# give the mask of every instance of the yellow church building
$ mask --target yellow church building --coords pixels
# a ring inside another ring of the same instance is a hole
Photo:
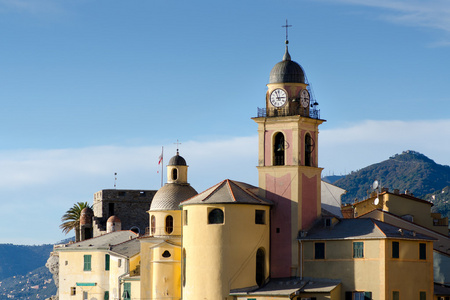
[[[323,300],[349,300],[372,299],[381,300],[438,299],[434,292],[435,273],[433,244],[439,239],[427,233],[433,230],[433,219],[422,218],[422,211],[414,209],[415,218],[421,224],[432,220],[427,232],[404,228],[401,223],[390,223],[376,215],[368,215],[378,210],[358,205],[353,206],[352,214],[358,214],[358,218],[346,219],[342,217],[339,203],[333,210],[329,204],[323,206],[322,193],[321,168],[318,161],[319,145],[318,141],[319,127],[325,120],[321,119],[318,104],[314,99],[302,67],[290,58],[287,43],[283,60],[274,66],[270,73],[267,93],[261,103],[265,105],[253,119],[258,127],[258,186],[227,179],[198,194],[188,182],[188,162],[177,152],[167,165],[167,183],[155,194],[148,210],[148,229],[144,235],[121,229],[117,219],[111,218],[108,233],[75,243],[56,247],[53,255],[59,255],[59,300],[137,299],[168,300]],[[448,238],[439,232],[440,238],[446,242]],[[387,211],[380,206],[379,211]]]

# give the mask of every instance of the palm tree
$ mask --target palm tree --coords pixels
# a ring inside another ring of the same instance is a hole
[[[75,240],[77,243],[80,239],[79,227],[80,221],[81,212],[84,208],[88,207],[92,209],[92,206],[90,205],[86,202],[78,202],[73,205],[73,207],[66,211],[66,213],[62,216],[61,221],[63,222],[60,226],[61,230],[62,228],[63,233],[67,234],[73,229],[75,232]]]

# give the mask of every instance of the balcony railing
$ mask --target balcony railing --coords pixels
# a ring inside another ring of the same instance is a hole
[[[273,117],[292,116],[299,115],[315,119],[320,119],[320,111],[319,109],[315,109],[313,108],[309,110],[309,115],[307,112],[299,110],[300,111],[294,111],[290,110],[287,108],[260,108],[258,107],[257,113],[257,117]]]

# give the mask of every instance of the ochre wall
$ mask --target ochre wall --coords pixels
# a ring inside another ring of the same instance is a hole
[[[190,300],[206,299],[211,300],[222,300],[227,298],[231,289],[256,286],[256,253],[259,248],[263,248],[265,253],[265,279],[268,275],[270,249],[269,244],[269,207],[261,205],[235,204],[204,204],[200,205],[184,205],[182,210],[187,210],[188,218],[188,224],[183,227],[183,245],[186,255],[186,284],[183,290],[183,300]],[[208,213],[215,208],[223,209],[224,215],[224,224],[208,224]],[[255,210],[265,210],[265,224],[255,224]]]

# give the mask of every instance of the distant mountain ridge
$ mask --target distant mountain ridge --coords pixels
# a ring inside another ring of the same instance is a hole
[[[447,207],[450,196],[449,190],[450,184],[450,166],[437,164],[433,160],[418,152],[410,150],[392,156],[386,160],[353,172],[335,181],[333,184],[348,191],[342,198],[342,203],[352,203],[356,199],[361,200],[367,197],[372,190],[372,184],[375,180],[379,181],[382,187],[388,188],[392,191],[397,188],[401,193],[407,190],[415,196],[430,201],[435,205],[434,210],[443,214],[449,216],[450,207]]]

